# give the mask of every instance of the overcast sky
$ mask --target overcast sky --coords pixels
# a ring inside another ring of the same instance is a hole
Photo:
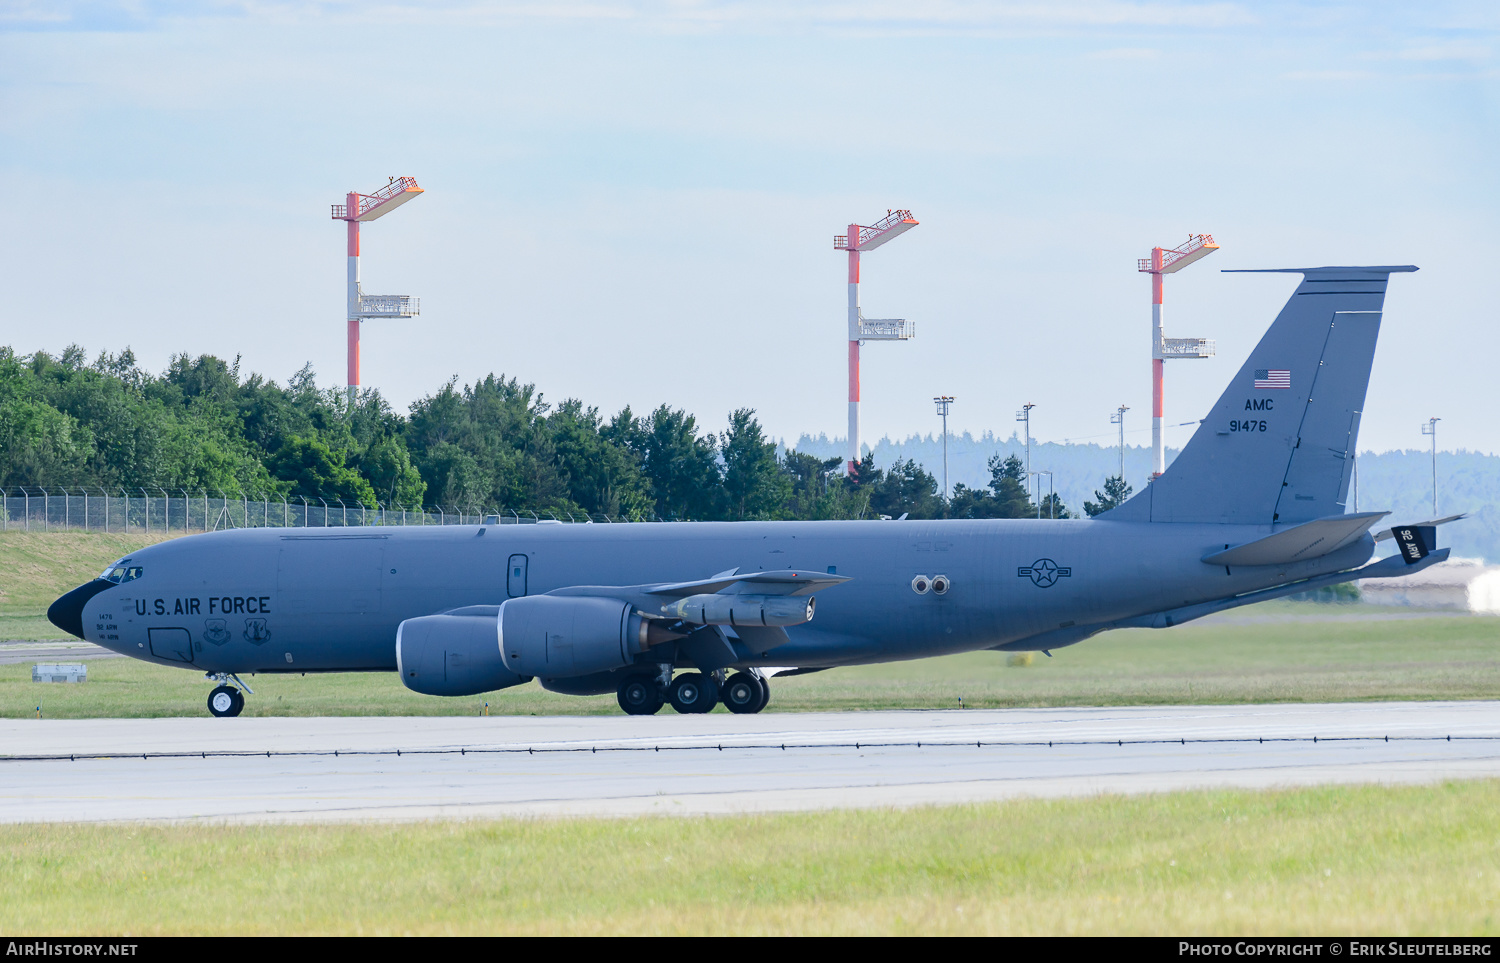
[[[1392,280],[1360,447],[1423,447],[1420,422],[1440,415],[1440,445],[1500,452],[1497,316],[1497,48],[1500,8],[1481,3],[861,2],[50,3],[0,0],[0,169],[6,192],[0,239],[5,342],[20,352],[133,348],[147,369],[162,370],[173,353],[215,353],[282,381],[309,360],[326,386],[344,383],[344,239],[328,205],[399,175],[415,176],[427,193],[364,230],[364,290],[420,296],[420,319],[365,323],[363,377],[401,409],[454,376],[466,383],[494,370],[534,383],[553,401],[574,395],[604,410],[685,407],[712,431],[734,407],[753,406],[774,436],[845,432],[844,257],[830,246],[847,224],[909,207],[922,225],[864,260],[865,315],[915,319],[917,340],[864,348],[864,439],[937,430],[932,395],[955,395],[950,428],[1010,435],[1018,406],[1032,401],[1035,437],[1110,440],[1109,414],[1123,402],[1134,443],[1149,441],[1149,283],[1134,260],[1206,231],[1223,249],[1166,282],[1167,334],[1217,339],[1217,359],[1167,364],[1167,422],[1201,418],[1295,286],[1294,276],[1221,274],[1219,269],[1363,263],[1420,265]]]

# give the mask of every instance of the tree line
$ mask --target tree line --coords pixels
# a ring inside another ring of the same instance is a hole
[[[1055,495],[1037,505],[1028,495],[1024,467],[1015,456],[990,459],[991,483],[982,489],[957,485],[945,500],[933,475],[909,459],[878,468],[868,454],[855,474],[844,472],[841,458],[823,459],[793,450],[778,452],[749,407],[731,411],[719,430],[705,430],[691,413],[665,405],[638,415],[628,406],[608,419],[576,398],[552,404],[532,385],[494,373],[462,387],[455,378],[398,414],[376,389],[362,389],[351,402],[343,388],[319,388],[309,364],[282,385],[211,355],[176,355],[159,375],[142,370],[130,349],[90,360],[76,344],[56,356],[0,348],[0,486],[140,486],[334,498],[371,507],[445,505],[470,513],[505,509],[677,520],[1038,517],[1072,517]],[[1091,515],[1120,503],[1130,492],[1123,480],[1113,479],[1084,508]]]

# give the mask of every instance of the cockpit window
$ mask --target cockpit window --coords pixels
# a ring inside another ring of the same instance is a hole
[[[138,565],[128,565],[128,559],[112,565],[104,570],[99,577],[103,580],[117,584],[122,584],[139,578],[143,573],[143,567]]]

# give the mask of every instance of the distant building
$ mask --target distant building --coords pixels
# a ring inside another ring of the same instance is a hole
[[[1360,581],[1361,600],[1369,604],[1445,609],[1495,614],[1500,614],[1500,566],[1488,566],[1480,558],[1452,558],[1412,575]]]

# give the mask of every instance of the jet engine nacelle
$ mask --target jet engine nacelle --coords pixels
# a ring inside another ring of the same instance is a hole
[[[662,607],[667,615],[700,625],[765,626],[787,626],[804,624],[813,618],[815,605],[814,597],[701,594],[687,597]]]
[[[398,627],[396,642],[397,665],[402,682],[410,689],[427,695],[466,696],[501,689],[526,682],[530,679],[508,669],[501,658],[497,637],[497,606],[474,606],[450,612],[405,620]]]
[[[513,673],[559,679],[587,675],[627,666],[648,646],[648,625],[627,602],[618,599],[580,596],[531,596],[506,600],[499,612],[501,658]]]

